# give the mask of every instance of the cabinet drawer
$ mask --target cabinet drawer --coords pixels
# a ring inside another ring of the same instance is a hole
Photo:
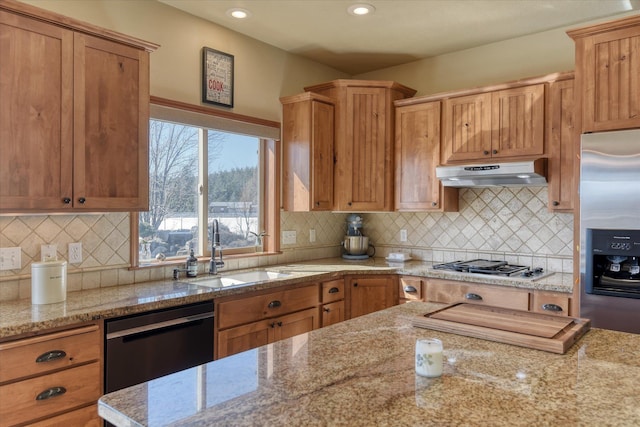
[[[12,425],[43,417],[86,405],[95,402],[101,395],[99,379],[101,375],[99,361],[89,364],[37,377],[0,386],[0,426]],[[48,398],[47,391],[51,394]]]
[[[420,301],[423,299],[422,279],[418,278],[408,277],[402,277],[399,282],[399,295],[400,299]]]
[[[557,293],[541,292],[534,292],[532,300],[532,306],[531,311],[541,313],[563,316],[568,316],[570,308],[570,297],[571,296]]]
[[[344,288],[344,279],[339,279],[326,282],[322,282],[322,298],[321,296],[322,303],[327,303],[344,299],[345,295]]]
[[[104,423],[103,419],[98,414],[96,404],[76,410],[32,424],[29,424],[30,427],[67,427],[71,426],[78,427],[103,427]]]
[[[318,284],[308,286],[299,288],[289,289],[258,295],[230,300],[220,302],[216,308],[216,316],[218,323],[218,329],[222,329],[251,322],[269,318],[319,305],[319,297]]]
[[[529,310],[529,291],[523,290],[496,286],[477,284],[435,279],[427,280],[426,293],[427,301],[433,302],[450,303],[464,302],[488,305],[521,310]]]
[[[9,381],[45,373],[56,370],[100,359],[100,336],[98,324],[88,326],[4,343],[0,344],[0,384]]]
[[[323,305],[322,310],[322,328],[336,323],[339,323],[345,320],[345,304],[344,300]]]

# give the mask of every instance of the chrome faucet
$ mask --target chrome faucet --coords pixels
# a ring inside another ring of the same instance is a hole
[[[222,250],[220,243],[219,226],[218,220],[214,219],[212,226],[212,238],[211,255],[209,271],[209,275],[214,275],[218,273],[218,269],[224,267],[224,264]],[[219,255],[219,260],[216,260],[216,249],[218,249]]]

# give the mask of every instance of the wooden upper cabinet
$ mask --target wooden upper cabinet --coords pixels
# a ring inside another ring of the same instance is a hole
[[[309,92],[279,99],[283,106],[282,142],[283,146],[283,207],[285,211],[316,211],[333,209],[334,137],[334,102],[329,98]]]
[[[92,210],[100,209],[134,211],[148,209],[149,184],[148,179],[149,63],[149,55],[145,51],[88,35],[76,33],[74,49],[75,56],[74,69],[75,82],[74,91],[75,116],[74,125],[74,206]]]
[[[416,91],[393,82],[353,80],[337,80],[327,83],[308,87],[304,90],[327,96],[336,102],[335,147],[336,161],[334,171],[334,210],[345,211],[389,211],[393,209],[393,184],[394,164],[393,157],[394,123],[394,108],[393,101],[414,95]]]
[[[63,28],[0,10],[0,61],[3,79],[0,83],[0,212],[19,210],[71,208],[71,204],[64,205],[63,197],[72,197],[73,127],[73,33]]]
[[[148,209],[149,52],[158,46],[86,24],[76,24],[74,20],[18,2],[3,2],[0,6],[0,62],[2,66],[3,80],[0,89],[0,213],[93,211],[131,211]]]
[[[579,140],[579,133],[574,123],[575,110],[574,89],[574,80],[572,79],[550,82],[548,88],[547,116],[548,178],[549,211],[573,211],[575,198],[575,168],[577,161],[577,156]]]
[[[451,187],[444,188],[441,183],[436,177],[435,170],[440,161],[440,101],[397,107],[395,114],[396,119],[395,162],[395,209],[399,211],[458,211],[458,190]]]
[[[442,165],[450,162],[475,160],[489,157],[491,148],[491,93],[486,93],[477,94],[447,99],[443,100],[443,115],[442,120],[443,124],[442,159]]]
[[[578,105],[582,111],[581,133],[589,132],[635,128],[640,127],[640,16],[636,15],[618,20],[569,31],[568,35],[575,40],[576,48],[576,85]]]
[[[469,161],[488,161],[492,159],[544,155],[544,83],[510,88],[492,92],[487,92],[446,99],[443,102],[443,121],[442,164]]]

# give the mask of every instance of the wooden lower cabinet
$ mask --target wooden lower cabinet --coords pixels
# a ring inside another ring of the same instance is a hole
[[[345,320],[345,287],[344,278],[322,282],[321,289],[322,311],[322,327],[328,326]]]
[[[450,304],[460,302],[480,304],[522,310],[529,310],[529,291],[525,289],[519,289],[510,287],[487,285],[440,279],[426,279],[426,301],[431,302],[437,302]]]
[[[283,286],[278,288],[252,293],[248,296],[223,297],[215,301],[215,324],[214,351],[215,359],[224,357],[307,332],[320,327],[320,294],[318,282],[300,287]]]
[[[100,324],[90,324],[84,326],[37,336],[0,343],[0,427],[35,423],[39,425],[95,425],[100,423],[95,406],[98,398],[102,395],[102,336]]]
[[[398,290],[399,292],[399,300],[400,304],[402,304],[411,301],[422,301],[424,293],[423,288],[424,279],[419,277],[410,277],[406,276],[404,277],[400,277]]]
[[[345,320],[345,304],[344,300],[322,305],[322,327],[328,326],[334,324],[341,322]]]
[[[353,318],[387,308],[398,304],[397,275],[363,275],[361,276],[347,276],[345,282],[347,285],[347,299],[349,302],[347,318]]]
[[[78,427],[103,427],[104,423],[103,419],[98,414],[96,404],[79,409],[42,421],[31,424],[28,424],[32,427],[67,427],[71,426]]]

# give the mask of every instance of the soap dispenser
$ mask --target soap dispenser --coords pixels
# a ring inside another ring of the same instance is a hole
[[[194,254],[193,248],[192,250],[191,248],[189,257],[187,258],[186,265],[186,276],[189,277],[197,277],[198,269],[198,261]]]

